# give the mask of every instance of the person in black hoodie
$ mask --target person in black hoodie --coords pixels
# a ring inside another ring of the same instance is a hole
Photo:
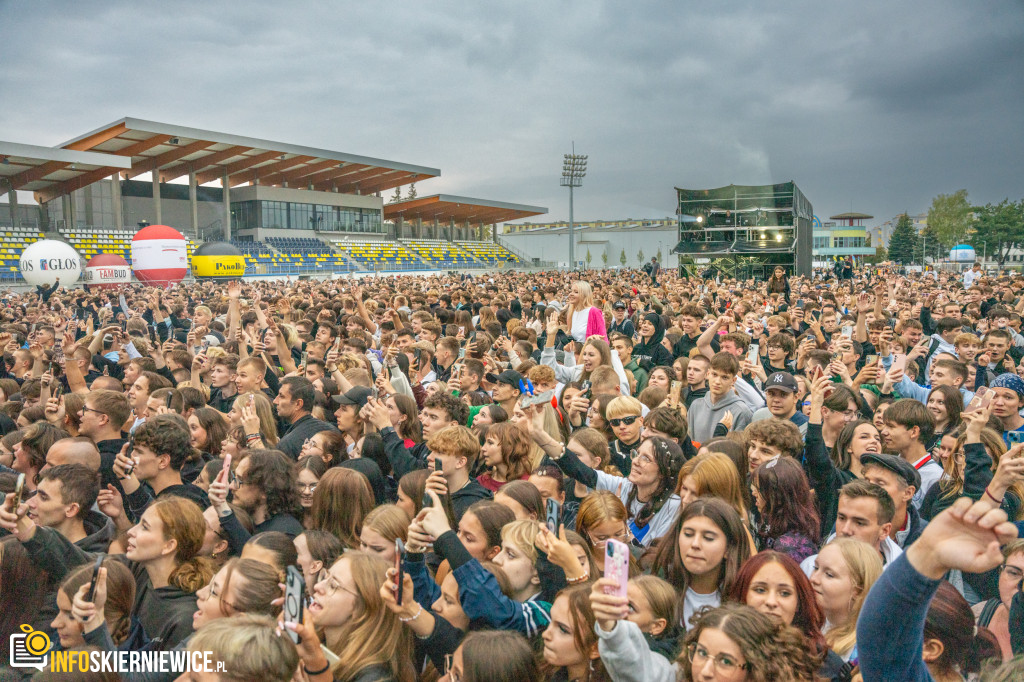
[[[192,501],[172,496],[157,501],[146,510],[140,523],[129,529],[126,554],[117,556],[131,570],[136,583],[136,598],[131,617],[131,631],[123,648],[133,650],[170,650],[192,633],[192,617],[196,610],[196,592],[210,582],[214,571],[206,559],[198,556],[208,527],[201,511]],[[18,538],[36,565],[47,573],[57,585],[76,567],[93,561],[95,556],[84,551],[54,529],[38,526],[27,516],[28,504],[23,504],[13,513],[4,504],[0,510],[0,525]],[[101,507],[107,514],[116,513],[113,505],[101,502]]]
[[[191,500],[202,510],[210,505],[206,493],[197,486],[182,482],[181,469],[192,452],[190,432],[184,420],[178,414],[166,413],[149,418],[136,429],[132,445],[126,445],[116,457],[113,467],[125,493],[126,510],[131,521],[137,521],[148,506],[156,499],[168,496],[176,496]]]
[[[661,316],[652,312],[644,315],[639,326],[640,342],[633,344],[632,357],[637,360],[640,365],[649,371],[655,366],[664,365],[671,365],[674,359],[671,352],[662,345],[665,332],[664,326]]]
[[[116,532],[109,518],[92,509],[99,492],[99,476],[96,472],[81,464],[62,464],[41,470],[36,494],[27,501],[30,518],[39,525],[53,528],[86,552],[106,552]]]
[[[450,506],[454,522],[458,523],[467,509],[474,503],[481,500],[490,500],[493,496],[491,491],[484,487],[471,475],[480,452],[479,439],[466,426],[449,426],[432,435],[427,443],[429,450],[427,464],[431,472],[426,484],[426,489],[435,492],[439,498],[445,498],[445,507]]]

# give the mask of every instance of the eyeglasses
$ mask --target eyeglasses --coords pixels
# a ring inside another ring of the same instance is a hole
[[[87,407],[88,406],[83,406],[82,409],[83,412],[94,412],[101,415],[106,415],[106,413],[102,411]]]
[[[622,425],[632,425],[636,420],[640,418],[639,415],[625,417],[612,419],[609,420],[609,424],[614,427]]]
[[[242,612],[242,609],[223,598],[223,596],[214,591],[214,587],[212,581],[211,582],[208,587],[210,596],[211,598],[215,598],[222,604],[231,607],[234,611],[238,612]]]
[[[449,682],[461,682],[462,678],[461,673],[454,670],[453,665],[453,654],[445,654],[445,670]]]
[[[715,670],[726,675],[734,675],[740,670],[745,669],[748,665],[740,663],[731,656],[725,654],[721,654],[711,657],[708,651],[703,647],[698,644],[690,644],[687,649],[688,660],[696,667],[701,667],[705,665],[708,660],[712,661]]]
[[[999,569],[1001,574],[1004,574],[1016,582],[1024,578],[1024,570],[1017,567],[1003,564]]]
[[[652,464],[655,460],[651,456],[644,454],[640,454],[638,450],[634,449],[630,451],[630,457],[631,461],[640,463],[641,465]]]
[[[306,491],[307,489],[310,493],[314,492],[318,484],[315,482],[313,483],[299,483],[298,485],[301,491]]]
[[[347,588],[342,585],[332,576],[329,573],[326,577],[326,584],[324,588],[324,592],[325,596],[330,596],[334,594],[339,590],[349,593],[358,599],[359,595],[354,591]]]
[[[628,530],[624,528],[623,530],[609,537],[595,536],[591,536],[587,534],[591,541],[594,547],[604,547],[610,538],[624,542],[628,542],[630,537]]]

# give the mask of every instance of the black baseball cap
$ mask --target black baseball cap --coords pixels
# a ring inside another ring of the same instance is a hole
[[[908,462],[901,457],[894,455],[887,454],[865,453],[860,457],[862,467],[866,467],[870,464],[882,467],[895,473],[909,485],[915,486],[915,490],[921,490],[921,477],[918,471]]]
[[[501,383],[509,385],[518,390],[523,383],[523,378],[521,374],[514,370],[505,370],[496,375],[490,373],[486,377],[487,381],[494,384]]]
[[[799,389],[796,381],[792,374],[785,372],[775,372],[768,376],[763,388],[766,391],[773,388],[786,391],[792,393],[797,393]]]
[[[626,309],[626,305],[623,301],[619,300],[621,301],[616,301],[613,305],[614,310],[615,309]]]
[[[346,405],[353,405],[360,409],[367,404],[368,400],[373,394],[372,389],[362,386],[355,386],[343,394],[332,396],[334,403],[339,406]]]

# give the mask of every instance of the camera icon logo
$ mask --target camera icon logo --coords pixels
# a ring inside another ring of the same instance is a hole
[[[41,671],[46,667],[48,660],[48,653],[51,647],[51,642],[48,635],[44,632],[35,630],[30,625],[20,624],[21,634],[11,634],[10,639],[10,666],[15,667],[32,667]]]

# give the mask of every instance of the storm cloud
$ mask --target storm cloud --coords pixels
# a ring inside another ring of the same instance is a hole
[[[1024,163],[1024,6],[1020,1],[964,2],[601,2],[595,1],[299,3],[263,2],[0,2],[0,140],[53,145],[125,116],[295,143],[441,168],[443,176],[416,186],[420,195],[442,192],[548,206],[552,220],[568,217],[567,194],[558,184],[562,157],[574,139],[577,151],[590,155],[589,173],[575,203],[577,219],[663,217],[674,211],[674,188],[796,181],[822,216],[854,208],[885,219],[903,210],[924,211],[935,194],[966,187],[976,202],[1020,197]]]

